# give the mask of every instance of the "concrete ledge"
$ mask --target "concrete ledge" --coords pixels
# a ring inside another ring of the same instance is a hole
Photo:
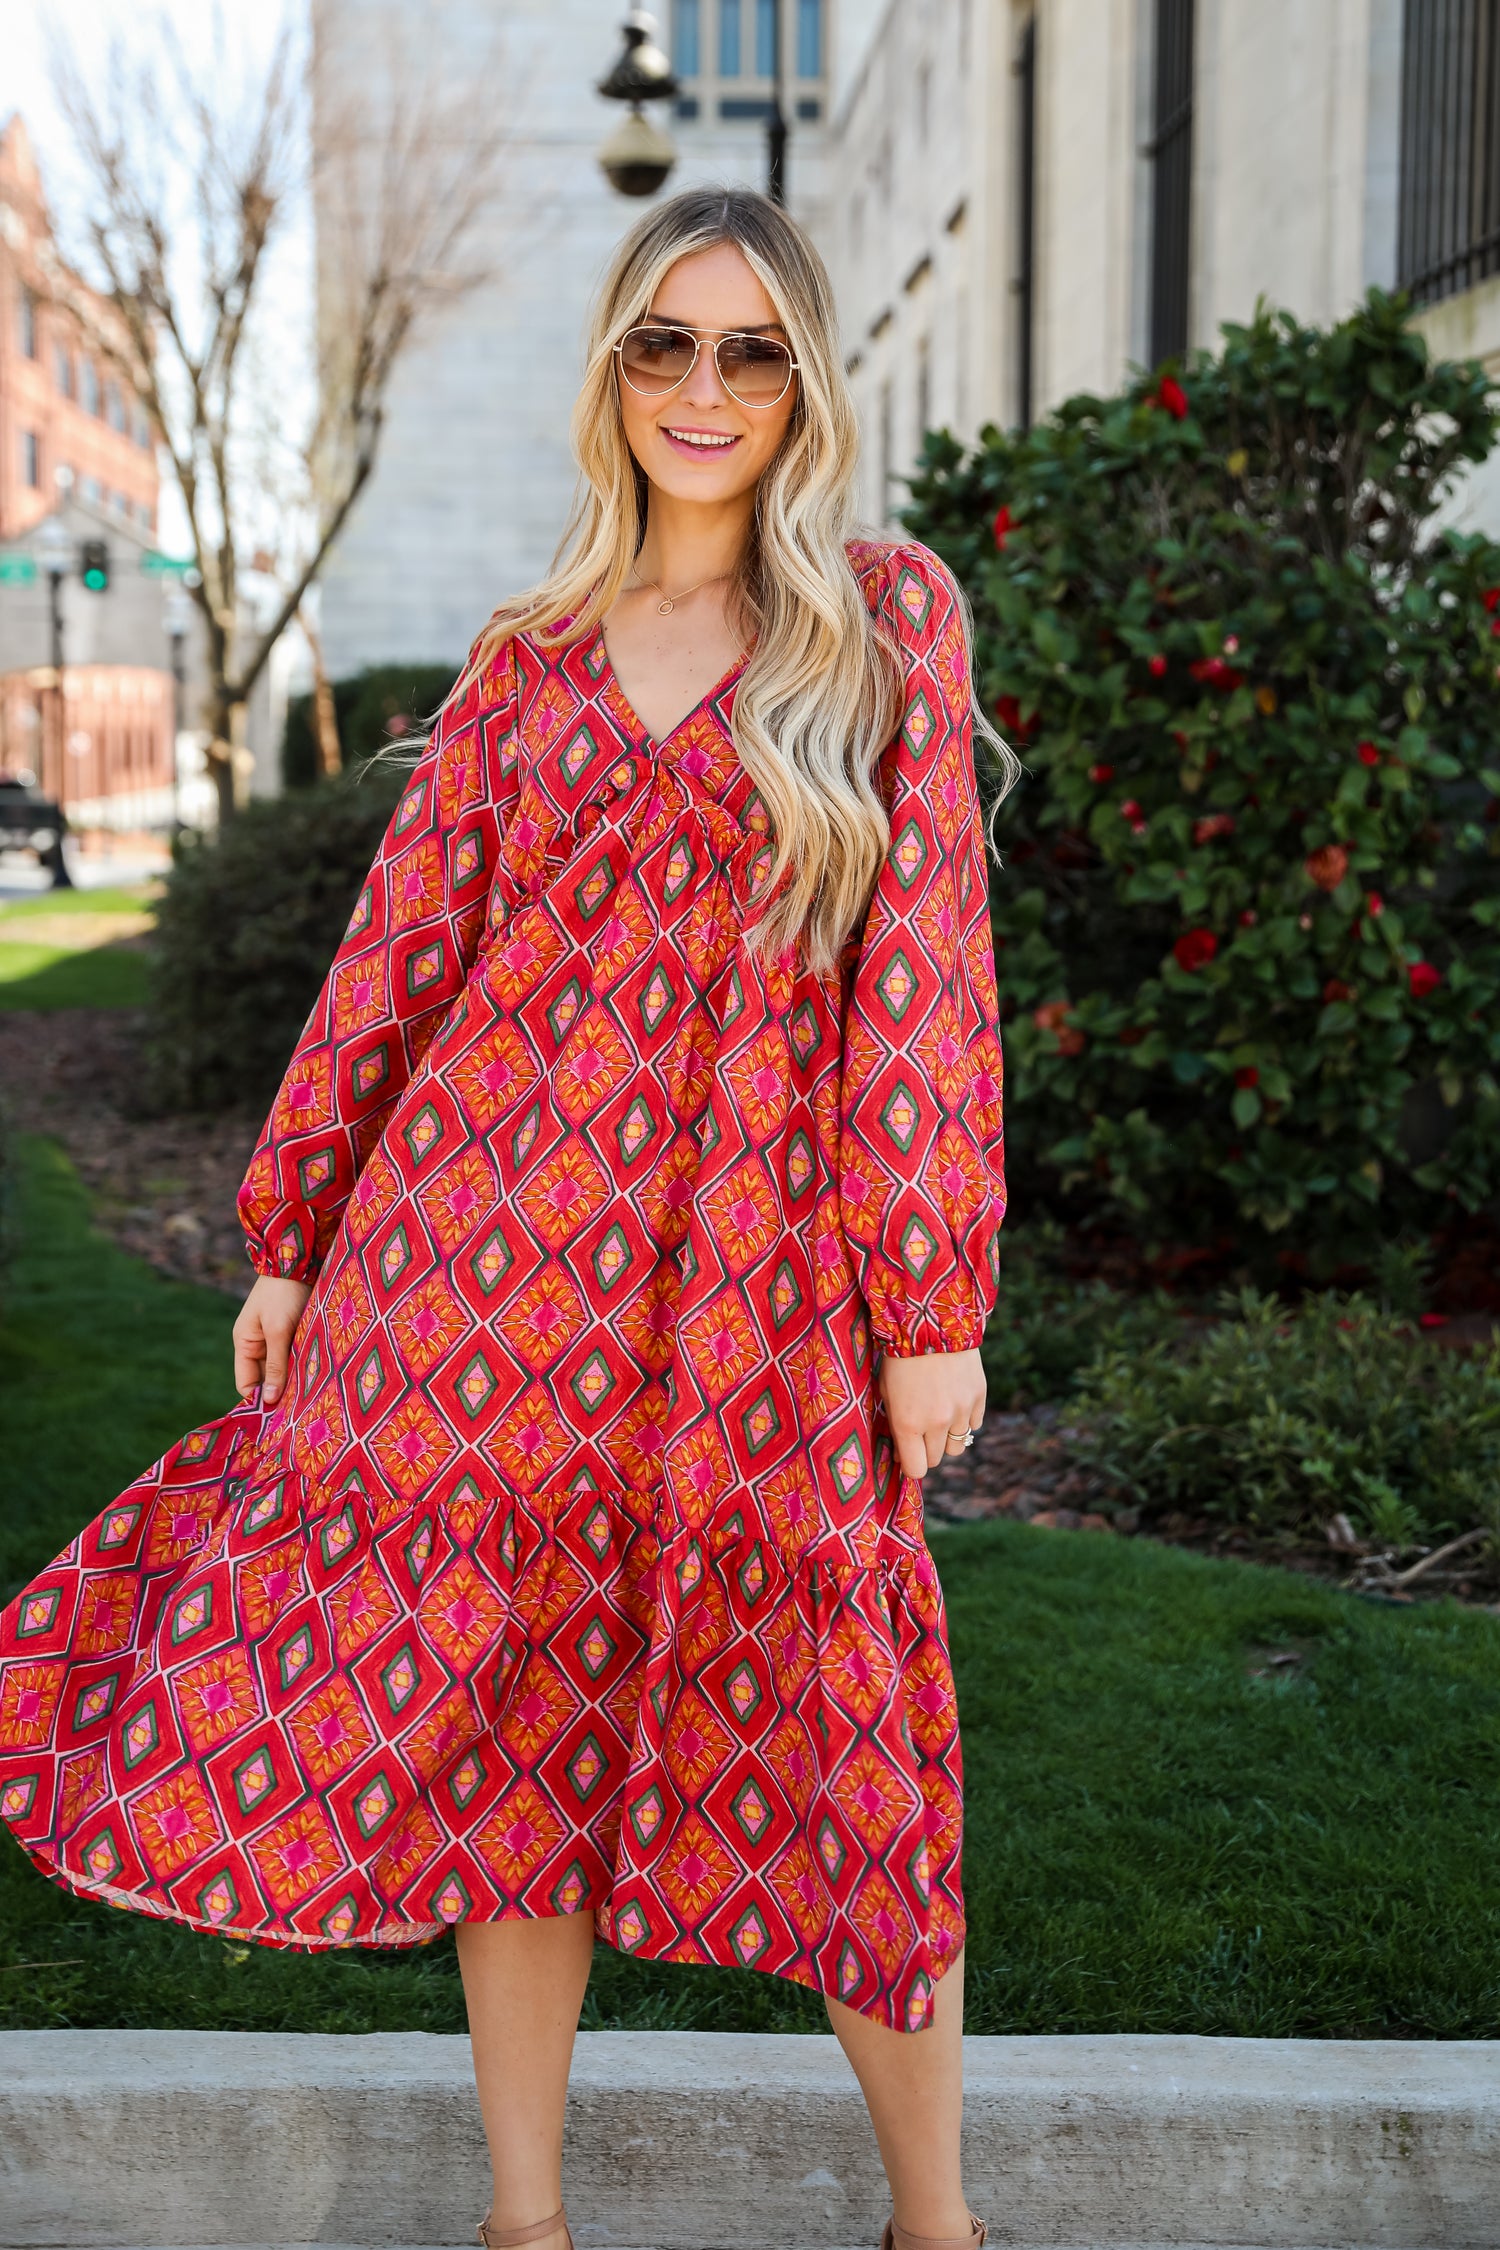
[[[1486,2043],[1382,2043],[1078,2037],[969,2040],[966,2127],[968,2188],[996,2243],[1052,2250],[1493,2250],[1500,2237],[1500,2048]],[[436,2245],[470,2242],[488,2187],[465,2039],[409,2034],[362,2037],[51,2031],[0,2034],[0,2243],[10,2246]],[[595,2033],[580,2038],[570,2101],[567,2194],[578,2250],[649,2244],[656,2250],[820,2250],[877,2243],[887,2201],[859,2091],[832,2038],[660,2033]]]

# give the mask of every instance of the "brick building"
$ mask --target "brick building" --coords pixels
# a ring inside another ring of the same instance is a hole
[[[109,305],[63,267],[55,251],[42,185],[22,119],[13,115],[0,131],[0,540],[14,539],[40,523],[66,487],[105,516],[151,535],[155,529],[159,482],[154,436],[145,416],[118,376],[90,345],[84,322],[68,307],[77,304],[96,333],[124,340],[123,328]]]
[[[155,544],[159,483],[155,438],[145,416],[97,344],[101,337],[124,344],[124,332],[110,306],[65,266],[56,252],[43,188],[23,122],[15,115],[0,129],[0,771],[31,774],[66,807],[77,831],[161,828],[172,819],[176,733],[170,651],[163,620],[163,581],[144,568]],[[72,560],[58,592],[65,664],[60,680],[53,667],[50,587],[36,535],[50,518],[66,533]],[[104,540],[109,562],[109,591],[91,594],[81,583],[77,558],[87,540]]]

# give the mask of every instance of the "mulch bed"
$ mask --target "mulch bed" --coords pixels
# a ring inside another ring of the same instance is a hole
[[[1344,1584],[1367,1598],[1404,1605],[1427,1599],[1448,1598],[1500,1611],[1500,1567],[1486,1533],[1469,1534],[1438,1551],[1381,1549],[1360,1539],[1345,1515],[1334,1515],[1320,1537],[1300,1539],[1287,1532],[1265,1535],[1209,1518],[1170,1514],[1147,1523],[1096,1469],[1075,1457],[1083,1434],[1065,1406],[1045,1402],[1022,1412],[988,1412],[971,1448],[932,1469],[924,1481],[924,1506],[930,1521],[965,1523],[1003,1517],[1041,1527],[1141,1537],[1214,1555],[1260,1562]]]
[[[0,1083],[7,1120],[15,1131],[46,1133],[60,1141],[92,1194],[96,1221],[113,1240],[167,1275],[213,1286],[241,1300],[253,1281],[234,1202],[262,1120],[259,1115],[145,1116],[138,1113],[143,1075],[139,1049],[143,1020],[139,1011],[72,1009],[53,1013],[0,1011]]]

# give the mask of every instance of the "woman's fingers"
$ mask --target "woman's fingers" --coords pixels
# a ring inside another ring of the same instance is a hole
[[[311,1290],[307,1284],[265,1275],[256,1281],[233,1326],[235,1385],[244,1398],[260,1385],[263,1405],[274,1406],[284,1391],[293,1339]]]
[[[241,1397],[247,1397],[262,1380],[266,1351],[266,1343],[258,1315],[249,1301],[236,1320],[232,1333],[234,1350],[234,1384]]]
[[[963,1451],[962,1432],[980,1428],[985,1404],[986,1388],[982,1363],[977,1349],[958,1353],[937,1353],[902,1359],[882,1355],[881,1382],[897,1456],[904,1473],[921,1479],[942,1460],[955,1458]]]
[[[275,1405],[285,1384],[291,1343],[296,1323],[283,1317],[269,1316],[265,1322],[266,1352],[262,1397],[266,1405]]]

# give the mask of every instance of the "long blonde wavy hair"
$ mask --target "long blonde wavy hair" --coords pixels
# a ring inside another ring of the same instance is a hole
[[[729,592],[754,646],[735,692],[732,720],[734,747],[766,806],[774,849],[761,894],[771,901],[745,934],[748,947],[778,953],[795,941],[814,974],[829,974],[863,914],[890,844],[890,824],[875,782],[875,765],[900,720],[902,675],[896,649],[864,599],[844,544],[860,534],[852,513],[858,454],[858,421],[842,366],[834,301],[826,267],[803,231],[771,200],[741,187],[690,189],[649,210],[618,246],[597,293],[570,434],[581,474],[573,510],[547,577],[498,608],[474,649],[472,668],[490,661],[510,635],[524,629],[545,647],[594,635],[629,576],[645,533],[649,487],[623,433],[613,346],[645,314],[668,270],[682,258],[727,242],[737,246],[776,307],[799,367],[797,398],[785,440],[758,484],[751,533]],[[1021,769],[977,705],[975,725],[997,757],[1004,792]],[[959,593],[967,644],[971,620]]]

